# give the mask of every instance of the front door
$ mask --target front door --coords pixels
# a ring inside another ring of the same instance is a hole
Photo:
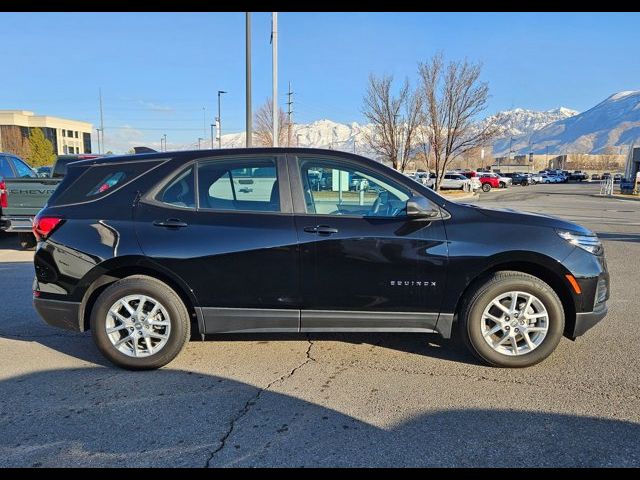
[[[324,330],[427,330],[435,328],[446,278],[447,248],[443,220],[416,219],[406,216],[406,201],[415,194],[408,178],[403,182],[380,171],[340,157],[304,155],[288,160],[293,184],[296,227],[301,245],[301,255],[303,307],[301,325],[303,331]]]

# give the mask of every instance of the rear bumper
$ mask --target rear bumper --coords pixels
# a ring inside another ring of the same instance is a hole
[[[48,324],[55,327],[75,331],[84,331],[84,327],[79,318],[80,302],[72,302],[35,298],[33,299],[34,307],[43,320]]]
[[[33,217],[29,216],[21,217],[14,217],[2,217],[0,220],[0,226],[4,231],[12,233],[32,233],[32,221]]]
[[[595,306],[594,311],[588,312],[576,313],[576,320],[574,330],[569,336],[573,339],[584,334],[606,316],[608,308],[605,302]]]

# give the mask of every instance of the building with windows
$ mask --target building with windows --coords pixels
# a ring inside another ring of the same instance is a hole
[[[52,142],[56,154],[83,154],[92,152],[91,138],[92,124],[84,122],[43,115],[35,115],[34,112],[21,110],[0,110],[0,150],[21,155],[20,148],[28,138],[31,129],[36,128],[42,129],[44,136]]]

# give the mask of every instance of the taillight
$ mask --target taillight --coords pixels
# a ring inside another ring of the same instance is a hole
[[[3,208],[8,208],[8,194],[6,188],[6,184],[4,180],[5,179],[0,179],[0,207]]]
[[[38,214],[34,219],[33,224],[33,232],[35,236],[38,241],[45,240],[49,236],[60,226],[63,221],[63,219],[59,217],[45,216],[40,217]]]

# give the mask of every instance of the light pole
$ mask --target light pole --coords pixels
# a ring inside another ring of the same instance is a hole
[[[101,142],[100,138],[101,130],[100,128],[96,128],[97,133],[98,147],[98,153],[100,154],[102,153],[101,148]],[[56,150],[58,150],[57,148],[56,146]]]
[[[278,43],[277,22],[278,16],[277,12],[272,12],[272,32],[271,36],[272,50],[272,121],[273,131],[272,135],[273,141],[273,147],[278,147],[278,116],[279,112],[278,107],[278,90],[277,86],[278,78],[278,51],[277,47]]]
[[[167,151],[167,134],[163,134],[164,144],[164,151]]]
[[[201,150],[201,141],[205,139],[201,137],[199,137],[198,140],[198,150]]]
[[[253,130],[252,119],[252,107],[251,103],[252,99],[251,82],[251,12],[245,12],[246,30],[246,53],[245,51],[246,59],[246,147],[249,148],[252,146],[252,134]]]
[[[296,134],[297,145],[299,148],[300,144],[300,138],[301,134],[299,133]]]
[[[218,96],[218,115],[217,119],[218,123],[218,144],[219,148],[222,148],[221,143],[222,130],[221,123],[221,95],[226,93],[228,92],[224,91],[218,90],[217,94]]]
[[[214,124],[210,124],[211,130],[211,149],[215,148],[214,147]]]

